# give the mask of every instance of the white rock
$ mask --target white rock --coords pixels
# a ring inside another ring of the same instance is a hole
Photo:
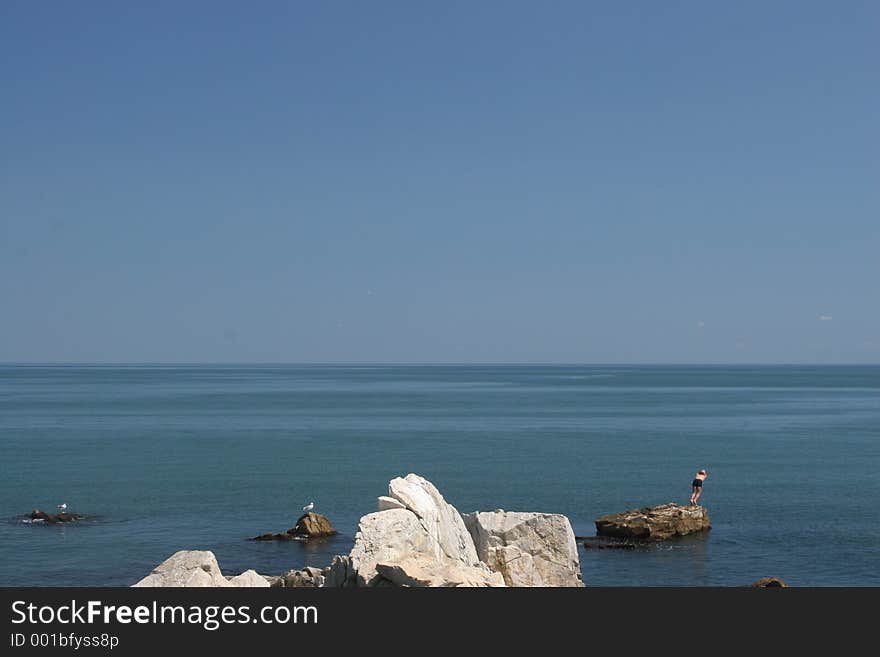
[[[379,496],[377,500],[377,505],[378,511],[382,511],[396,508],[401,509],[406,508],[404,504],[397,500],[391,497],[385,496]]]
[[[409,474],[404,478],[395,478],[389,484],[389,496],[401,503],[416,516],[433,541],[433,554],[438,560],[446,558],[469,565],[475,565],[479,562],[473,540],[456,508],[447,502],[432,483],[415,474]]]
[[[464,521],[473,538],[479,558],[492,570],[502,574],[507,587],[575,587],[582,585],[576,541],[569,521],[564,515],[543,513],[509,512],[500,511],[492,512],[478,512],[466,515]]]
[[[392,509],[369,514],[361,518],[353,547],[346,567],[355,575],[358,586],[373,586],[379,576],[375,568],[377,562],[393,563],[416,552],[434,556],[436,545],[416,515],[407,509]],[[338,578],[347,581],[351,581],[351,575],[345,575]]]
[[[255,571],[250,569],[228,580],[228,585],[235,587],[269,587],[270,585],[267,579]]]
[[[137,587],[226,587],[230,585],[222,574],[214,554],[210,551],[188,551],[184,550],[177,552],[156,567],[149,575],[132,586]]]
[[[483,564],[476,566],[469,566],[457,561],[447,560],[440,562],[426,555],[412,555],[392,563],[378,563],[375,567],[381,576],[396,586],[413,587],[505,587],[503,576],[499,573],[493,573]]]

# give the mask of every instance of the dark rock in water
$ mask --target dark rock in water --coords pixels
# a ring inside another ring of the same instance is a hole
[[[292,529],[288,530],[288,534],[295,536],[313,538],[331,536],[336,534],[337,532],[330,522],[325,516],[311,512],[302,515],[298,520],[296,524]]]
[[[270,540],[305,540],[311,538],[325,537],[335,535],[337,532],[330,522],[329,519],[322,515],[309,512],[305,514],[298,519],[296,525],[282,534],[265,533],[255,537],[251,540],[265,541]]]
[[[38,509],[33,509],[29,515],[31,520],[42,520],[49,523],[53,523],[62,522],[62,523],[71,522],[82,519],[84,516],[74,513],[66,512],[62,512],[58,514],[49,514]]]
[[[582,541],[583,548],[592,549],[621,549],[630,550],[646,546],[646,542],[640,542],[608,536],[596,536],[594,537],[579,537]]]
[[[303,540],[302,538],[288,533],[265,533],[250,539],[257,541],[269,541],[278,540],[282,541]]]
[[[788,586],[782,579],[773,577],[766,577],[758,580],[750,585],[749,586],[753,588],[787,588]]]
[[[669,503],[664,505],[635,509],[620,513],[603,516],[595,520],[598,535],[641,540],[663,540],[676,536],[682,536],[696,532],[707,530],[711,528],[708,511],[704,507],[693,505],[686,506]]]

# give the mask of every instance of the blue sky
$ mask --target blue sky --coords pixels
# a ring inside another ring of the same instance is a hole
[[[374,2],[0,3],[0,362],[847,362],[880,363],[880,204],[878,200],[878,4],[866,2]]]

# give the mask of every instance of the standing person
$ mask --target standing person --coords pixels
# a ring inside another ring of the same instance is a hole
[[[708,476],[707,471],[704,469],[697,472],[692,483],[691,505],[696,505],[702,493],[703,483]]]

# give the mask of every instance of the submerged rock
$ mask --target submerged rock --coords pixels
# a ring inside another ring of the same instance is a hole
[[[758,580],[749,585],[751,588],[787,588],[788,586],[782,579],[774,577],[767,577]]]
[[[507,587],[578,587],[583,586],[575,537],[569,521],[564,515],[557,514],[526,512],[507,512],[500,510],[492,512],[476,512],[464,516],[465,523],[474,541],[479,559],[493,571],[501,574]]]
[[[663,540],[676,536],[682,536],[696,532],[707,530],[711,528],[708,511],[704,507],[693,505],[686,506],[670,503],[663,505],[631,510],[616,514],[606,515],[595,520],[598,535],[643,540]]]
[[[587,549],[617,549],[630,550],[649,545],[644,541],[637,541],[607,536],[595,536],[593,537],[578,537],[582,542],[583,547]]]
[[[29,515],[30,520],[41,520],[50,523],[62,523],[75,521],[85,518],[82,515],[70,512],[63,512],[56,514],[50,514],[34,508]]]

